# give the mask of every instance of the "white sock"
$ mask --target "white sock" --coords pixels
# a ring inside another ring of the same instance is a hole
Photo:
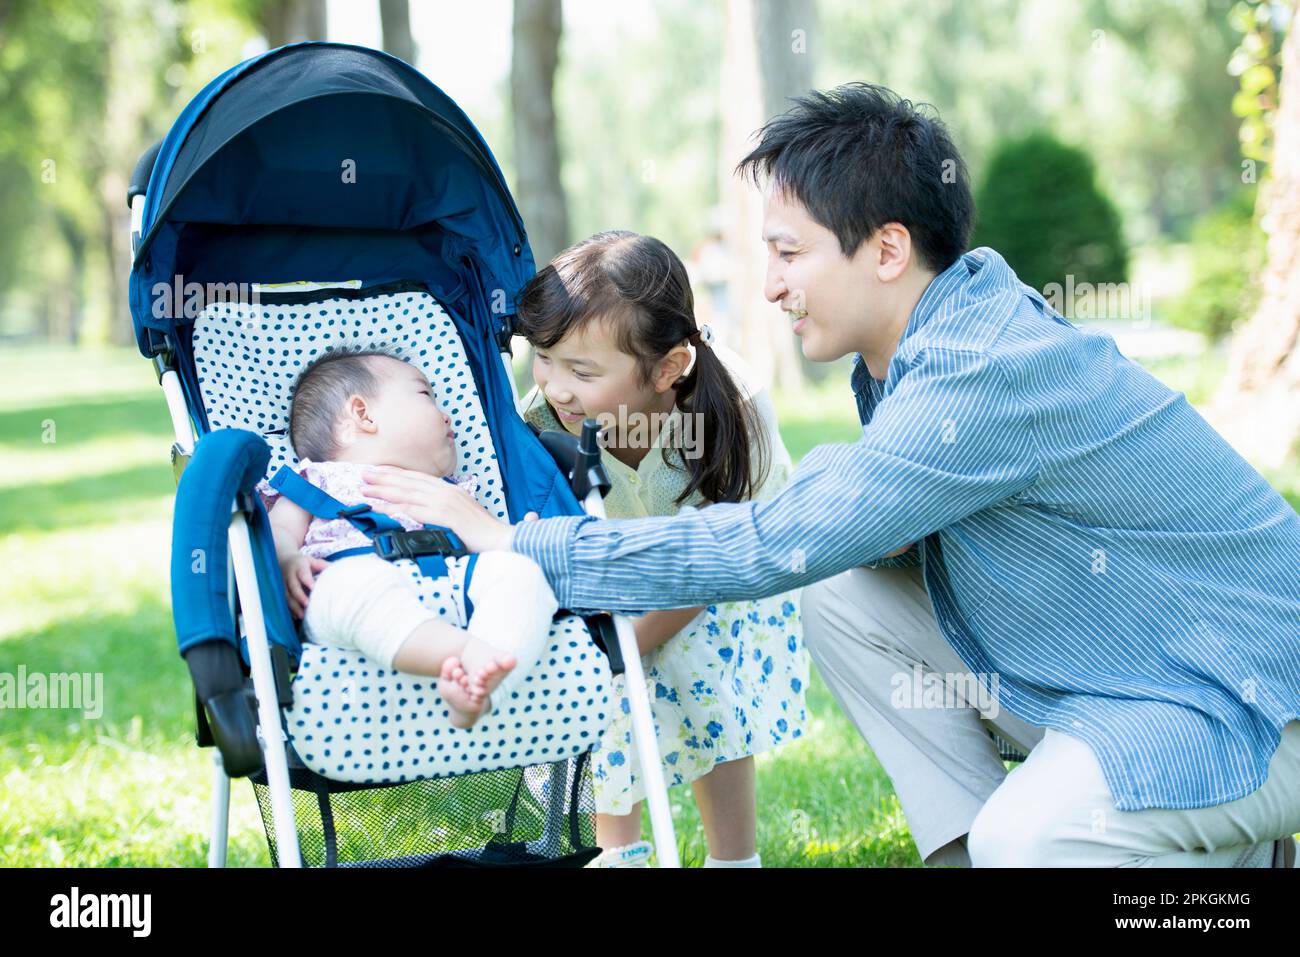
[[[706,868],[761,868],[761,863],[760,854],[756,853],[751,857],[746,859],[734,860],[719,860],[714,858],[710,855],[706,855],[706,859],[703,866]]]

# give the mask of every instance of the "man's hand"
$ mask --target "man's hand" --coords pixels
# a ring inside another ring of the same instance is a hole
[[[304,615],[310,592],[315,583],[314,573],[320,572],[329,567],[329,561],[300,554],[287,557],[280,562],[288,604],[295,618],[302,619]]]
[[[509,550],[513,532],[513,526],[494,517],[469,494],[444,480],[424,473],[388,466],[381,466],[363,473],[363,495],[392,504],[422,523],[450,527],[471,552]],[[525,518],[536,518],[535,512]]]
[[[884,558],[893,558],[901,555],[913,548],[915,544],[914,542],[885,555]]]

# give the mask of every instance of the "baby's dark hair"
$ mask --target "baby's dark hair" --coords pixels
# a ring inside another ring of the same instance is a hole
[[[298,377],[292,392],[289,429],[291,443],[298,457],[319,461],[331,460],[339,452],[336,429],[346,400],[353,394],[371,398],[379,391],[380,377],[375,373],[373,358],[382,357],[403,360],[401,356],[383,349],[335,349],[322,354],[306,366]]]
[[[677,463],[664,454],[667,465],[688,470],[687,486],[677,499],[678,506],[696,490],[709,502],[736,502],[754,497],[770,464],[766,436],[753,404],[747,401],[715,352],[701,339],[694,312],[694,301],[687,271],[678,256],[661,240],[622,230],[610,230],[595,235],[564,250],[522,289],[517,306],[518,329],[536,348],[549,349],[574,330],[596,320],[609,322],[617,348],[636,358],[640,382],[648,383],[655,365],[674,347],[691,340],[698,355],[693,373],[676,385],[677,403],[685,413],[699,413],[703,421],[703,454],[689,459],[672,444],[664,452],[676,451]],[[757,451],[758,466],[755,470],[750,450]]]

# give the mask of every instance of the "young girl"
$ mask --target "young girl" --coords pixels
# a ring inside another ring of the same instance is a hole
[[[744,365],[713,342],[708,327],[697,328],[688,276],[679,258],[663,242],[628,231],[602,232],[566,250],[523,289],[517,311],[521,332],[535,347],[534,388],[524,400],[525,418],[539,427],[580,432],[583,419],[596,418],[602,426],[603,463],[613,485],[604,503],[610,519],[674,514],[679,508],[772,497],[786,481],[791,467],[768,397],[738,383],[728,369]],[[808,669],[794,593],[758,600],[648,613],[635,621],[668,784],[692,783],[710,850],[704,866],[761,866],[756,847],[754,755],[803,734]],[[593,755],[598,844],[608,849],[599,861],[607,866],[649,854],[640,836],[643,787],[621,675],[615,681],[616,718]]]
[[[357,554],[326,562],[328,556],[347,549],[372,547],[369,539],[345,519],[317,519],[264,480],[259,486],[269,514],[289,605],[310,641],[358,650],[385,669],[438,677],[437,687],[455,727],[469,727],[491,710],[490,695],[503,701],[543,651],[557,602],[539,567],[527,558],[508,552],[486,552],[473,558],[473,568],[449,559],[449,573],[458,585],[456,611],[463,627],[449,623],[422,604],[410,574],[376,554]],[[456,465],[455,435],[449,418],[436,404],[430,384],[418,367],[378,351],[330,352],[308,366],[296,380],[290,412],[290,440],[300,459],[296,472],[346,506],[367,504],[413,530],[424,526],[400,508],[364,495],[364,475],[376,468],[406,469],[428,480],[453,482],[472,497],[477,483],[473,476],[449,477]]]

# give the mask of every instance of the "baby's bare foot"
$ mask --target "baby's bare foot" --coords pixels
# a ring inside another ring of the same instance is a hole
[[[517,662],[514,656],[497,648],[478,638],[471,638],[467,643],[462,653],[460,663],[465,675],[461,683],[462,689],[477,700],[482,701],[499,685],[506,675],[516,666]]]
[[[461,661],[454,657],[449,657],[444,660],[437,684],[438,693],[448,707],[450,723],[457,728],[469,728],[484,714],[487,696],[475,697],[466,688],[467,677]]]

